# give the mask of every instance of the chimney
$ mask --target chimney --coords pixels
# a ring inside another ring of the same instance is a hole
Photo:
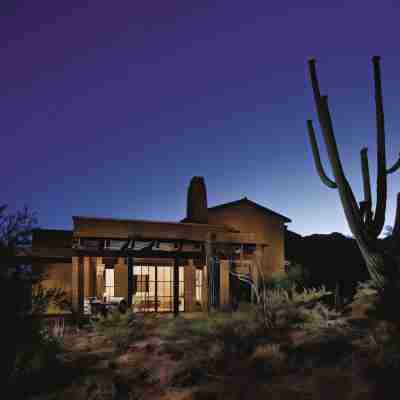
[[[207,223],[208,220],[207,199],[206,187],[204,182],[204,178],[196,176],[191,179],[190,184],[188,189],[187,200],[187,210],[186,221],[196,223]]]

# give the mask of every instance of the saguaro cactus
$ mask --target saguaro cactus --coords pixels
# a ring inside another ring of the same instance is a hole
[[[341,202],[349,227],[357,242],[367,266],[370,276],[378,288],[383,289],[387,283],[397,276],[399,269],[399,258],[393,252],[382,249],[379,245],[378,238],[384,225],[387,197],[387,176],[400,168],[400,159],[396,161],[391,168],[386,168],[385,133],[380,66],[380,57],[376,56],[372,58],[374,74],[377,136],[377,169],[376,200],[375,212],[372,211],[371,187],[370,182],[367,148],[361,150],[361,160],[364,194],[364,200],[358,204],[344,172],[337,146],[329,108],[327,96],[321,96],[314,59],[309,60],[309,71],[318,118],[326,147],[334,179],[330,179],[325,172],[320,157],[314,129],[311,119],[307,121],[308,132],[316,169],[323,183],[330,188],[338,190]],[[397,197],[397,209],[392,238],[393,242],[398,244],[400,237],[400,192]]]

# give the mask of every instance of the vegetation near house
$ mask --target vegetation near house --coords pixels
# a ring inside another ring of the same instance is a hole
[[[20,384],[28,381],[32,383],[39,376],[43,376],[44,371],[50,371],[57,362],[56,356],[61,350],[61,343],[48,335],[40,315],[48,311],[49,307],[68,307],[65,297],[65,293],[58,289],[43,289],[40,283],[44,276],[32,274],[29,263],[19,261],[28,253],[32,232],[37,222],[35,215],[26,206],[23,210],[8,214],[6,206],[1,206],[0,211],[0,258],[1,262],[0,279],[0,292],[2,308],[2,329],[1,362],[6,383],[11,384]],[[36,285],[36,289],[32,293],[32,285]]]

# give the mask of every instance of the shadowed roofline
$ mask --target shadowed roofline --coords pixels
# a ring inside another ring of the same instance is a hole
[[[208,210],[212,210],[216,209],[227,208],[238,205],[243,204],[248,204],[256,208],[258,208],[265,212],[273,215],[281,219],[286,223],[288,223],[292,222],[292,220],[285,216],[274,211],[255,202],[250,200],[246,197],[243,198],[235,201],[220,204],[212,207],[208,207]]]

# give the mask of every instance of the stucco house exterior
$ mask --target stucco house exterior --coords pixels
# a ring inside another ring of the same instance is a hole
[[[246,276],[253,281],[257,280],[261,270],[266,277],[284,271],[284,237],[286,225],[290,219],[246,198],[208,208],[205,183],[203,177],[193,177],[188,188],[186,218],[179,222],[168,222],[73,216],[73,230],[38,229],[34,231],[32,244],[33,270],[43,272],[46,279],[41,283],[48,288],[62,288],[68,295],[75,311],[83,314],[85,301],[90,298],[107,299],[124,299],[134,311],[153,312],[174,312],[202,310],[212,308],[229,309],[238,293],[238,275]]]

